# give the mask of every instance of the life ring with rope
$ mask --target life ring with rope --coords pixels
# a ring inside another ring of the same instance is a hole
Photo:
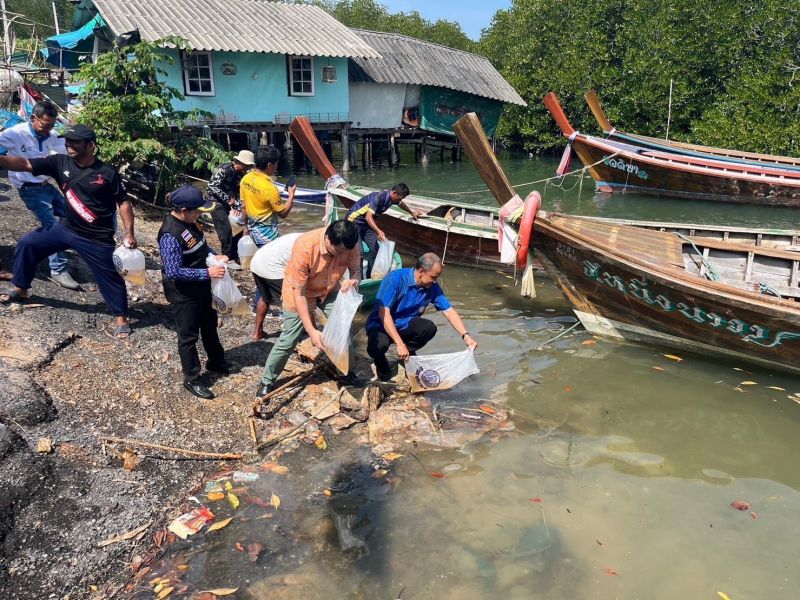
[[[529,246],[532,238],[535,219],[538,212],[541,206],[541,197],[538,191],[533,191],[525,198],[523,213],[518,230],[516,262],[517,269],[521,270],[525,269],[528,260]]]

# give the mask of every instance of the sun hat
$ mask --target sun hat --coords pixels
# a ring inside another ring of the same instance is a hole
[[[242,150],[232,159],[238,162],[247,166],[255,166],[255,158],[254,153],[248,150]]]

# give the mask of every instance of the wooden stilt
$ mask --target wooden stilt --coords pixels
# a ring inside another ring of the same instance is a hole
[[[344,126],[341,131],[342,164],[342,172],[346,173],[350,171],[350,157],[349,138],[349,134],[348,127]]]

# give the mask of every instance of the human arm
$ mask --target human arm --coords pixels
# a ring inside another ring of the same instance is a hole
[[[405,201],[401,201],[398,205],[399,207],[411,215],[414,220],[418,220],[419,216],[423,213],[420,210],[412,209],[406,205]]]
[[[286,218],[291,210],[293,204],[296,186],[292,186],[288,191],[288,197],[285,203],[281,201],[283,200],[278,195],[278,204],[274,205],[274,209],[280,218]]]
[[[460,316],[454,308],[452,307],[441,312],[442,313],[464,342],[467,347],[471,350],[474,350],[478,344],[469,334]]]
[[[0,156],[0,169],[6,169],[10,171],[25,172],[32,172],[33,170],[31,163],[28,159],[22,157],[6,156]]]
[[[407,360],[410,354],[410,353],[396,328],[390,309],[385,306],[380,305],[378,309],[378,315],[384,330],[396,345],[397,356],[403,361]]]
[[[292,292],[296,310],[306,332],[314,345],[319,349],[324,350],[324,345],[321,332],[317,329],[313,318],[311,314],[306,296],[304,287],[300,287],[292,286]]]
[[[225,165],[221,165],[214,173],[209,181],[207,188],[209,193],[217,200],[226,204],[231,205],[236,201],[232,194],[227,193],[229,176]]]
[[[349,279],[343,282],[340,287],[340,291],[345,292],[354,286],[357,287],[361,280],[361,255],[358,249],[354,248],[348,252],[350,252],[348,264],[348,270],[350,275]]]
[[[130,201],[126,200],[118,204],[119,213],[125,230],[124,240],[123,242],[126,247],[131,248],[137,248],[137,242],[134,233],[134,214]]]
[[[386,237],[385,233],[380,229],[376,222],[374,218],[374,214],[372,211],[368,211],[365,215],[365,219],[368,225],[375,233],[379,241],[385,241]]]
[[[188,268],[182,267],[182,252],[179,243],[175,237],[168,233],[163,235],[159,243],[159,247],[166,277],[171,280],[194,281],[201,281],[208,280],[211,276],[221,277],[224,275],[225,267],[211,267],[207,269],[197,268]]]

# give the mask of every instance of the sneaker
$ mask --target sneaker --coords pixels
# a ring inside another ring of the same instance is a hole
[[[73,279],[69,272],[65,271],[61,273],[51,273],[51,279],[63,288],[71,290],[76,290],[80,289],[80,284]]]

